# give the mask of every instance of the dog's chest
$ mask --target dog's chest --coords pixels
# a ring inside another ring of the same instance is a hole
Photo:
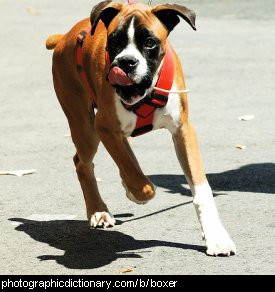
[[[129,137],[134,130],[136,125],[137,117],[134,113],[125,109],[121,102],[119,97],[116,94],[115,99],[116,99],[115,104],[115,108],[118,120],[119,120],[121,129],[124,134],[125,137]]]
[[[168,129],[173,135],[179,126],[180,122],[180,97],[178,94],[170,93],[167,105],[164,107],[156,110],[154,114],[153,125],[153,130],[164,128]],[[131,111],[129,111],[122,105],[119,97],[115,96],[116,101],[115,102],[115,107],[118,120],[119,120],[121,129],[125,137],[129,137],[135,129],[136,127],[137,118],[136,114]],[[171,89],[173,90],[176,88],[174,87]]]

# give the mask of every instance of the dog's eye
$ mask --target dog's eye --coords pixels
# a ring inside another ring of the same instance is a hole
[[[146,49],[152,49],[156,48],[157,44],[154,39],[150,38],[149,38],[145,41],[144,46]]]

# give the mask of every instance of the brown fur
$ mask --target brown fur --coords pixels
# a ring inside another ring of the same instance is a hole
[[[143,173],[129,145],[127,139],[123,136],[115,109],[114,100],[115,90],[106,80],[107,69],[105,59],[105,50],[107,33],[104,25],[100,20],[94,35],[87,35],[83,47],[83,59],[84,69],[91,87],[94,92],[98,110],[96,116],[92,110],[92,101],[83,83],[77,70],[76,57],[76,36],[91,24],[88,18],[78,23],[65,35],[55,35],[48,38],[46,46],[49,50],[55,48],[53,58],[53,76],[55,90],[59,101],[68,120],[76,150],[74,161],[86,203],[88,220],[96,212],[108,211],[106,204],[102,200],[98,190],[93,168],[91,168],[91,163],[97,150],[100,140],[102,142],[118,166],[122,180],[136,199],[140,201],[147,201],[153,198],[155,194],[154,186]],[[179,159],[187,175],[194,185],[205,182],[205,177],[200,157],[195,133],[188,120],[188,112],[187,95],[181,94],[181,126],[174,138]],[[130,6],[124,5],[121,12],[112,22],[108,29],[108,34],[117,27],[119,22],[132,15],[138,15],[144,24],[156,34],[162,41],[162,46],[164,50],[168,32],[155,15],[151,13],[152,8],[141,4]],[[184,79],[178,56],[174,53],[176,82],[179,88],[185,88]]]
[[[57,44],[64,35],[65,34],[55,34],[57,35],[53,35],[49,37],[48,38],[46,42],[46,48],[49,50],[51,50],[55,48]]]

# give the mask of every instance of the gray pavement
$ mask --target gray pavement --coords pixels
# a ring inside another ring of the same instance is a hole
[[[187,85],[193,91],[189,94],[191,119],[198,132],[204,163],[222,220],[237,245],[238,255],[228,258],[214,258],[206,256],[189,190],[176,158],[170,136],[166,131],[162,130],[131,140],[131,144],[144,171],[158,187],[157,197],[145,206],[138,206],[128,200],[121,185],[117,167],[102,146],[96,158],[96,176],[102,180],[99,184],[102,195],[118,222],[114,228],[106,230],[89,230],[86,223],[84,202],[71,159],[75,150],[69,137],[64,136],[69,133],[67,122],[55,96],[51,76],[51,52],[45,49],[44,45],[47,35],[66,32],[77,21],[88,16],[92,7],[98,1],[84,0],[60,0],[55,2],[43,0],[6,0],[0,2],[0,77],[0,171],[14,169],[36,169],[38,173],[22,177],[0,176],[0,274],[118,274],[124,269],[132,269],[131,274],[275,274],[275,218],[274,214],[275,198],[275,57],[274,53],[275,41],[275,1],[213,0],[207,1],[187,0],[183,3],[197,12],[197,32],[193,32],[183,21],[171,35],[171,41],[182,59]],[[246,114],[256,115],[254,121],[240,122],[238,117]],[[235,144],[246,145],[246,150],[236,149]]]

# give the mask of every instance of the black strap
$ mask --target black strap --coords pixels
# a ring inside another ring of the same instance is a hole
[[[142,135],[151,131],[152,131],[153,127],[153,125],[151,124],[149,125],[147,125],[141,128],[139,128],[135,129],[131,135],[131,137],[136,137]]]

